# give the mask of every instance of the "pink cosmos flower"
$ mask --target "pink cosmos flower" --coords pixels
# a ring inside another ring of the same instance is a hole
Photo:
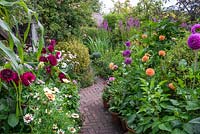
[[[109,82],[111,82],[115,80],[115,77],[109,77]]]

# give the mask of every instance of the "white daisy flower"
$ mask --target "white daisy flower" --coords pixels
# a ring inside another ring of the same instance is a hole
[[[79,114],[74,113],[70,116],[73,118],[79,118]]]
[[[62,79],[64,83],[68,83],[71,82],[67,79]]]
[[[52,130],[53,128],[53,130],[58,129],[58,128],[57,124],[53,124]]]
[[[61,129],[60,128],[57,132],[57,134],[64,134],[66,132],[64,131]]]
[[[75,133],[76,131],[77,130],[73,127],[69,127],[68,129],[71,133]]]
[[[33,121],[34,118],[33,118],[32,114],[28,114],[30,113],[27,114],[24,116],[23,117],[24,122],[28,124],[29,123],[32,121]]]
[[[61,65],[61,69],[62,67],[63,69],[67,67],[67,65],[64,61]]]

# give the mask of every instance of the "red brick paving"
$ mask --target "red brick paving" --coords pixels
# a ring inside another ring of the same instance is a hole
[[[110,114],[107,110],[104,109],[101,96],[102,96],[102,92],[105,85],[105,81],[103,79],[99,78],[95,81],[97,82],[91,86],[80,90],[80,111],[83,116],[84,119],[82,128],[80,134],[123,134],[122,127],[112,122],[112,118]]]

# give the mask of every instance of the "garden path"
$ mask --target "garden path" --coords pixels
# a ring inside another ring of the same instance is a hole
[[[80,111],[83,116],[84,120],[83,122],[83,126],[81,130],[80,134],[123,134],[122,127],[112,122],[112,118],[110,114],[107,110],[104,109],[101,96],[102,94],[103,89],[106,84],[106,83],[103,79],[99,78],[97,78],[96,83],[91,86],[80,90]]]

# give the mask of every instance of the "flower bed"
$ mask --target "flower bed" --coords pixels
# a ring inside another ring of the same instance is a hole
[[[109,96],[109,110],[117,112],[127,123],[128,128],[135,130],[136,133],[149,134],[150,132],[153,134],[159,134],[163,133],[168,134],[190,134],[199,133],[198,123],[199,118],[200,100],[199,95],[200,91],[199,78],[199,70],[196,69],[197,61],[196,59],[192,65],[192,61],[183,59],[185,54],[189,55],[187,59],[193,55],[192,51],[188,49],[185,43],[187,39],[185,38],[182,40],[178,41],[176,46],[172,45],[169,49],[168,42],[172,43],[163,35],[158,36],[154,34],[158,38],[145,36],[145,40],[148,39],[148,44],[155,44],[155,46],[149,45],[126,44],[126,49],[121,53],[124,58],[124,63],[113,72],[114,81],[110,82],[104,93],[104,96]],[[193,44],[195,50],[197,46],[193,41],[192,45],[190,41],[188,43],[189,47],[193,49]],[[181,53],[174,53],[181,47]],[[190,35],[189,40],[194,36],[195,35]],[[197,56],[198,51],[195,51]],[[144,37],[140,40],[142,41]]]

